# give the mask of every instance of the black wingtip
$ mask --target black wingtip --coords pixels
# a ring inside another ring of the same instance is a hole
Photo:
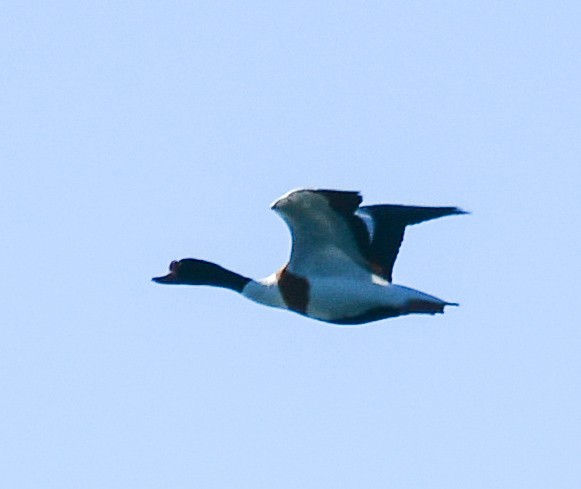
[[[442,217],[452,216],[467,215],[471,214],[471,212],[458,207],[442,207],[438,208],[432,208],[433,212],[432,216],[428,216],[426,220]],[[429,209],[431,208],[426,208]]]

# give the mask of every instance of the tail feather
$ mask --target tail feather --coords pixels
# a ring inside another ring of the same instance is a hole
[[[430,314],[443,314],[445,306],[459,306],[459,303],[453,303],[422,299],[412,299],[405,305],[409,313]]]

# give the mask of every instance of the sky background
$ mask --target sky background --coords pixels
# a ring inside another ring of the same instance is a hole
[[[289,488],[581,488],[581,352],[579,226],[581,166],[581,2],[574,1],[247,2],[221,1],[7,1],[0,12],[0,262],[0,486],[9,489]],[[296,186],[362,190],[366,203],[457,205],[473,213],[410,227],[395,269],[395,281],[461,304],[438,317],[416,316],[387,320],[360,327],[336,327],[251,303],[225,289],[156,286],[149,278],[165,273],[170,260],[186,257],[209,259],[251,277],[264,277],[285,263],[289,249],[289,232],[268,204]]]

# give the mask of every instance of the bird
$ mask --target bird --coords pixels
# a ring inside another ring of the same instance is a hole
[[[389,318],[413,314],[442,314],[446,306],[459,306],[454,302],[449,302],[411,288],[393,283],[393,269],[407,226],[442,217],[468,213],[457,207],[428,207],[388,204],[360,206],[363,200],[360,191],[304,189],[290,190],[270,206],[285,222],[290,230],[292,241],[290,260],[277,271],[263,279],[255,280],[205,260],[189,258],[171,261],[168,275],[152,278],[158,284],[204,285],[230,289],[255,302],[268,306],[288,310],[313,319],[337,325],[358,325]]]

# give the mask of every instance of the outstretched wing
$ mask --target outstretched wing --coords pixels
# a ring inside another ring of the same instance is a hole
[[[290,260],[288,266],[290,272],[303,276],[312,275],[349,275],[373,272],[391,282],[393,267],[407,225],[413,224],[447,215],[464,213],[455,207],[422,207],[391,205],[379,205],[359,207],[362,200],[359,192],[330,190],[308,190],[304,189],[290,192],[275,202],[272,207],[277,211],[289,226],[293,240]]]
[[[291,273],[303,276],[329,276],[361,274],[367,270],[368,266],[365,255],[361,250],[366,247],[369,241],[369,235],[363,221],[354,215],[362,200],[358,192],[327,190],[312,190],[302,189],[290,192],[276,201],[272,207],[288,225],[292,236],[292,246],[288,269]]]

